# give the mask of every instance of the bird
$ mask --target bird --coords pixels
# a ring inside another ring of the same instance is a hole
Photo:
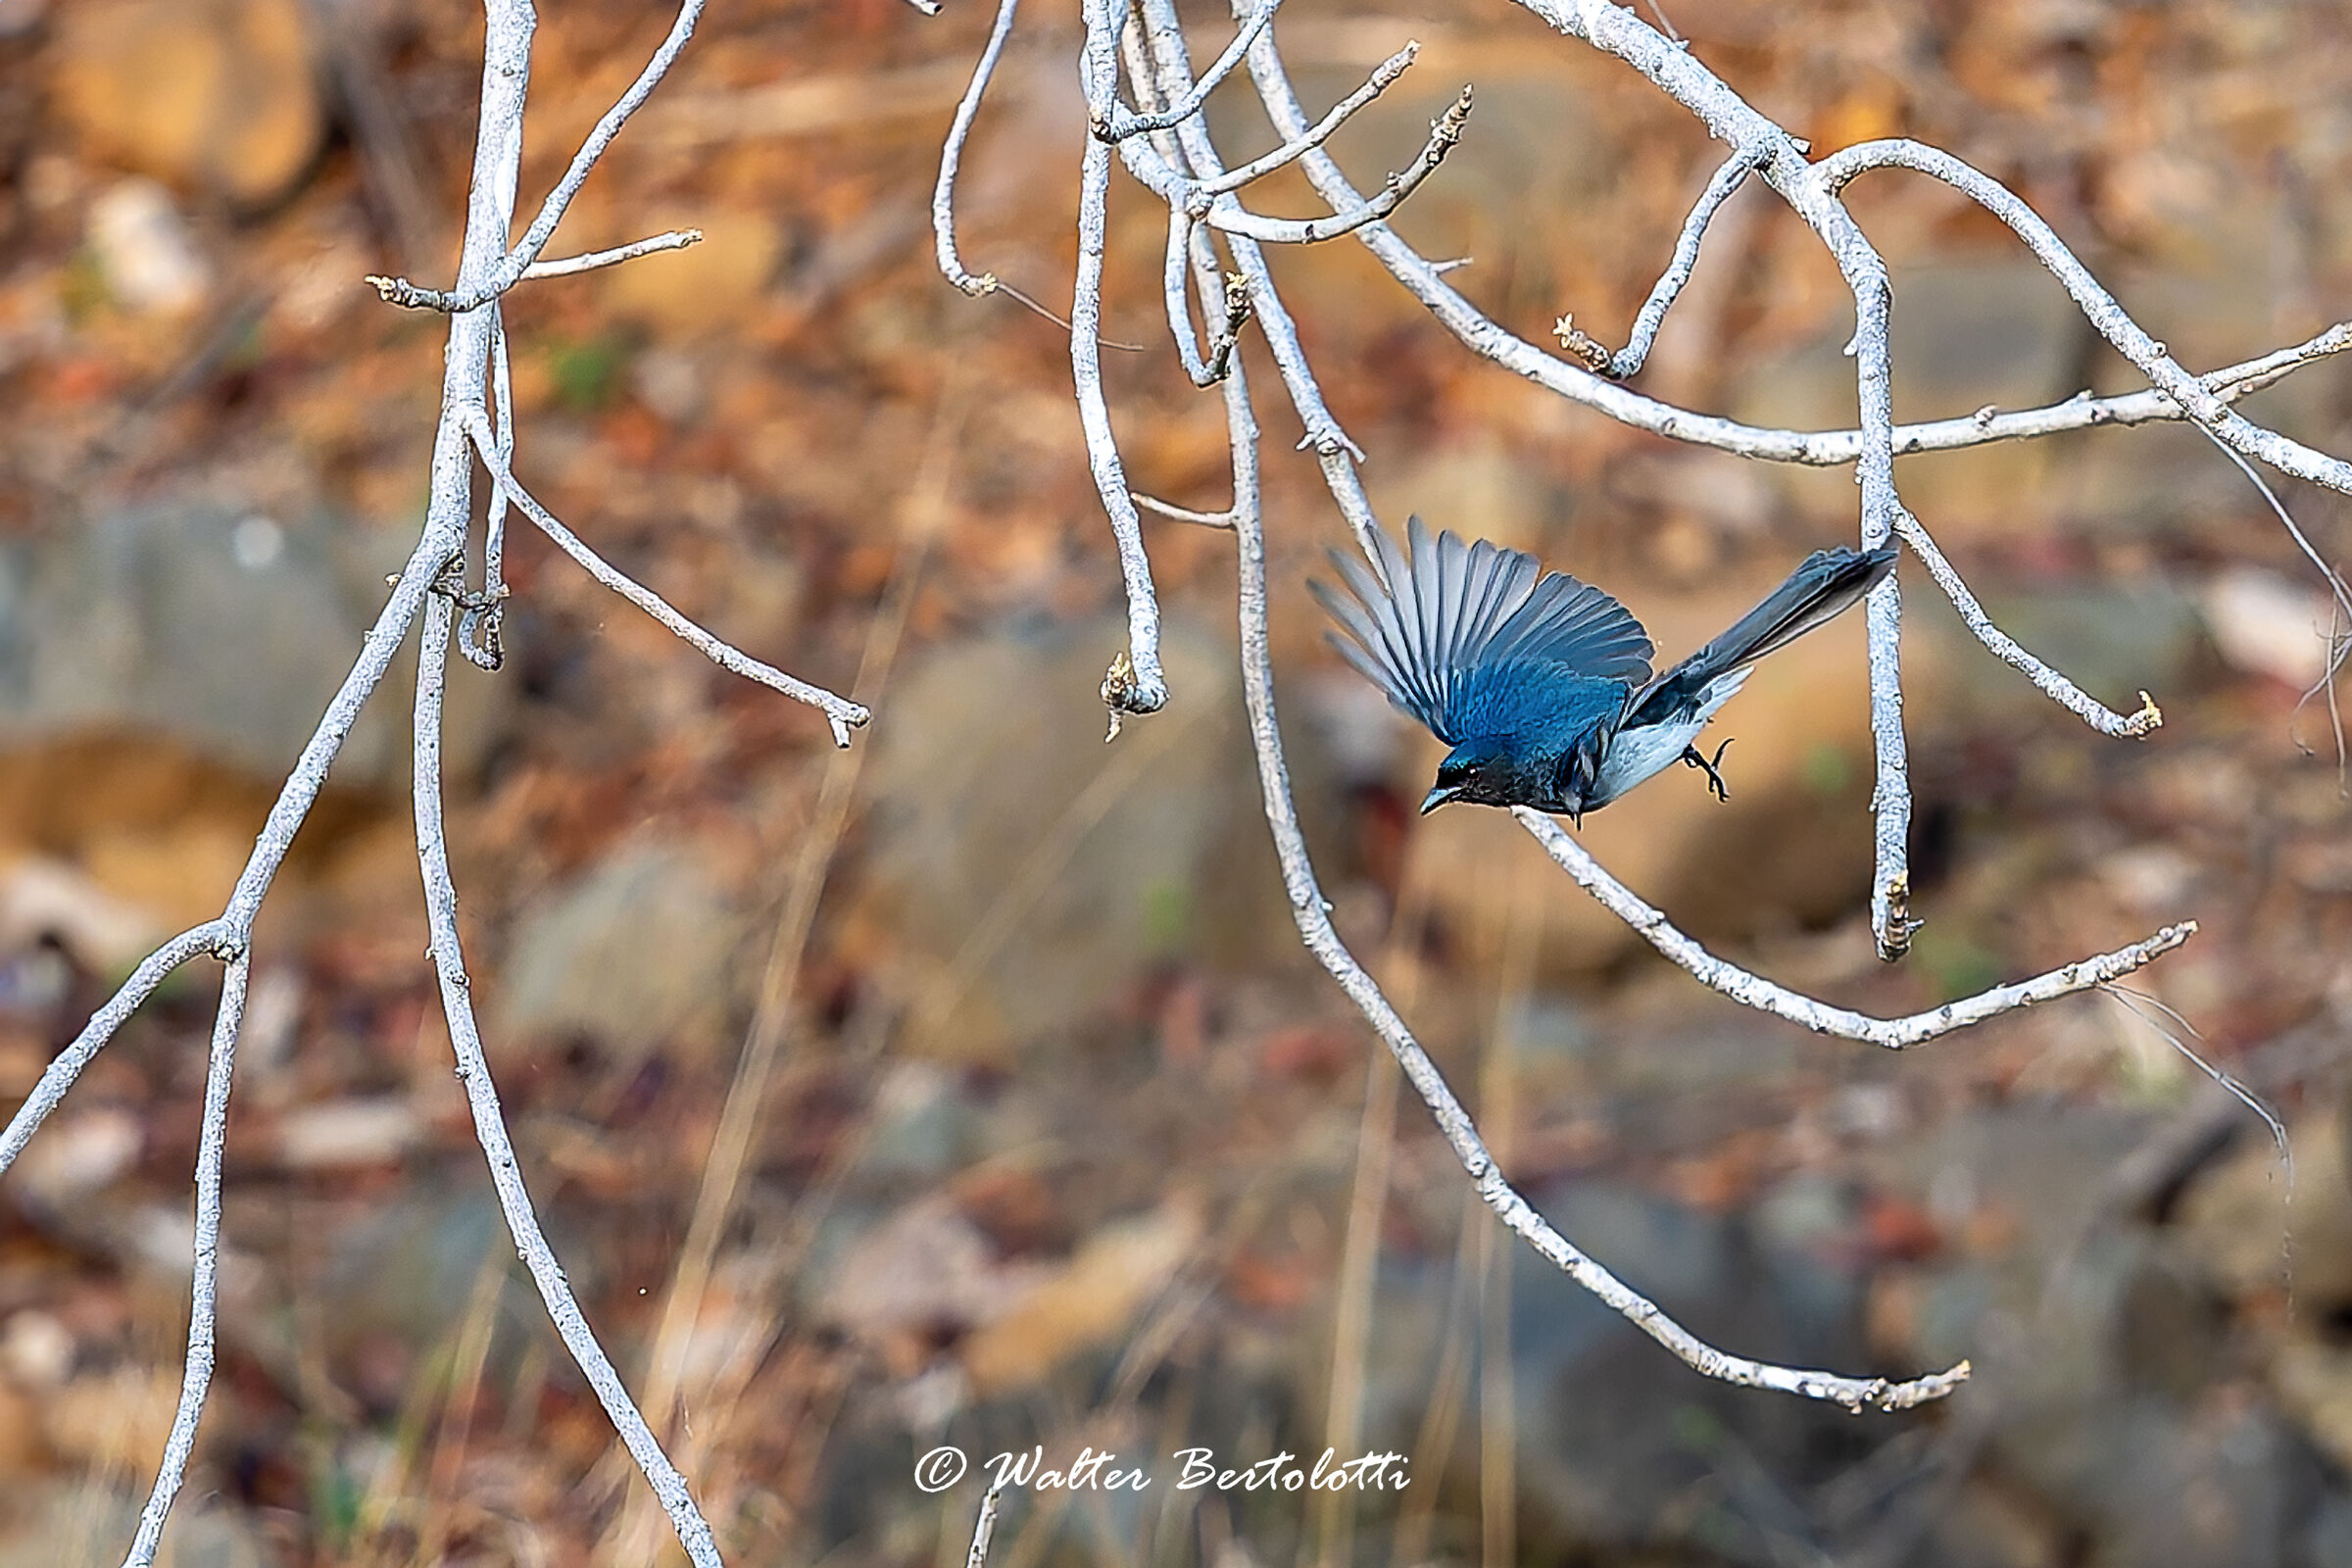
[[[1371,531],[1382,570],[1379,578],[1360,561],[1331,553],[1348,592],[1312,580],[1308,586],[1338,624],[1329,641],[1395,705],[1450,747],[1420,808],[1424,815],[1448,803],[1530,808],[1582,824],[1584,813],[1607,805],[1678,760],[1706,772],[1710,793],[1729,801],[1720,766],[1726,740],[1710,759],[1691,743],[1762,659],[1849,609],[1893,569],[1894,547],[1819,549],[1727,631],[1662,673],[1651,674],[1652,643],[1639,621],[1613,597],[1518,550],[1429,529],[1413,515],[1403,551],[1377,525]]]

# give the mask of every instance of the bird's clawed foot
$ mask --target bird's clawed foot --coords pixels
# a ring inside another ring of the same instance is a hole
[[[1733,737],[1725,737],[1711,760],[1692,746],[1687,747],[1680,760],[1687,765],[1697,767],[1706,773],[1710,791],[1719,801],[1728,803],[1728,789],[1719,771],[1719,763]]]

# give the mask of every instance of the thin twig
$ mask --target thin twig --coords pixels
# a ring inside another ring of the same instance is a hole
[[[2193,919],[2167,926],[2143,941],[2027,979],[1950,1002],[1923,1012],[1895,1018],[1880,1018],[1834,1006],[1779,986],[1714,956],[1602,869],[1564,828],[1547,816],[1524,807],[1512,808],[1520,823],[1577,883],[1695,979],[1740,1003],[1814,1031],[1898,1051],[2013,1010],[2096,987],[2132,972],[2184,942],[2199,929]]]
[[[1670,263],[1639,311],[1626,347],[1592,367],[1615,381],[1628,379],[1639,372],[1649,354],[1662,320],[1692,273],[1707,226],[1723,205],[1755,170],[1758,160],[1754,151],[1737,151],[1716,171],[1681,229]]]
[[[1131,497],[1140,508],[1170,519],[1213,528],[1230,529],[1234,524],[1231,511],[1212,513],[1199,512],[1177,506],[1139,492],[1131,492]]]
[[[932,197],[932,215],[937,262],[943,274],[957,288],[977,298],[1001,287],[993,273],[972,273],[962,266],[956,244],[954,203],[962,153],[983,98],[1000,62],[1015,19],[1019,0],[1001,0],[991,34],[943,143],[939,171]]]
[[[1121,163],[1156,195],[1223,232],[1250,237],[1263,243],[1313,244],[1339,238],[1386,219],[1433,173],[1459,141],[1474,104],[1474,89],[1467,84],[1436,122],[1418,156],[1403,169],[1389,175],[1379,194],[1323,217],[1300,220],[1274,218],[1247,209],[1232,192],[1211,193],[1201,181],[1189,180],[1142,140],[1119,142]],[[1303,158],[1311,149],[1301,148],[1298,156]]]
[[[2141,708],[2127,716],[2099,703],[2065,676],[2031,654],[1995,624],[1922,525],[1906,511],[1897,518],[1896,531],[1928,568],[1969,628],[1989,651],[2028,676],[2034,686],[2100,733],[2119,738],[2139,738],[2163,724],[2162,710],[2145,691],[2140,692]]]
[[[1158,604],[1137,512],[1129,493],[1102,388],[1098,341],[1106,238],[1106,207],[1111,151],[1102,140],[1089,137],[1081,165],[1077,265],[1071,313],[1070,347],[1074,385],[1091,472],[1113,532],[1127,596],[1129,643],[1104,682],[1104,701],[1114,714],[1153,712],[1166,704],[1168,691],[1160,660]],[[1090,20],[1098,16],[1106,0],[1085,0]]]
[[[1863,143],[1841,150],[1815,167],[1833,193],[1867,170],[1894,168],[1926,174],[1953,187],[2009,226],[2066,289],[2092,326],[2164,394],[2231,449],[2298,477],[2352,495],[2352,465],[2244,419],[2170,357],[2167,347],[2138,326],[2033,208],[2004,186],[1953,155],[1913,141],[1897,139]]]
[[[699,243],[706,237],[699,227],[662,232],[622,246],[557,260],[534,262],[520,273],[518,282],[566,276],[619,264],[648,255],[683,249]]]
[[[2332,602],[2328,660],[2319,680],[2303,694],[2297,709],[2325,689],[2337,754],[2339,789],[2343,782],[2347,761],[2346,737],[2335,696],[2335,679],[2352,649],[2352,639],[2336,631],[2338,624],[2352,624],[2352,594],[2340,573],[2319,552],[2269,484],[2245,459],[2208,429],[2208,438],[2240,469],[2259,492],[2299,550],[2327,581]]]
[[[13,1114],[0,1138],[0,1173],[7,1170],[88,1064],[154,991],[179,967],[200,955],[235,956],[225,921],[215,918],[183,932],[144,957],[108,1002],[95,1011],[72,1043],[55,1056]]]
[[[510,251],[503,250],[496,265],[471,283],[463,279],[451,292],[421,288],[403,278],[369,277],[382,299],[398,306],[457,314],[468,312],[511,289],[539,258],[577,192],[618,133],[667,73],[690,38],[708,0],[683,0],[678,14],[662,45],[632,84],[590,131],[558,185],[550,191],[521,240]],[[515,85],[518,94],[528,81],[530,36],[537,21],[526,6],[518,14],[515,64],[521,74]],[[509,129],[519,139],[521,127],[519,113]]]
[[[866,724],[871,716],[867,708],[797,678],[746,654],[713,635],[598,555],[555,517],[522,487],[503,462],[486,417],[474,410],[466,425],[486,468],[506,495],[554,542],[601,583],[630,602],[721,667],[815,708],[827,717],[837,747],[848,747],[851,729]]]
[[[1415,60],[1420,46],[1417,41],[1410,41],[1376,68],[1363,85],[1338,104],[1317,124],[1270,152],[1200,183],[1200,192],[1211,196],[1239,189],[1298,160],[1306,153],[1322,146],[1345,122],[1399,78]]]
[[[1174,104],[1160,112],[1141,114],[1124,113],[1111,98],[1108,113],[1096,112],[1093,116],[1095,134],[1107,142],[1120,142],[1148,132],[1168,129],[1199,113],[1208,94],[1231,74],[1259,34],[1268,26],[1282,0],[1259,0],[1217,60]]]

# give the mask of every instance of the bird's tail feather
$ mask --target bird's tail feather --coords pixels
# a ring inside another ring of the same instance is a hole
[[[1730,670],[1755,662],[1843,612],[1870,591],[1893,566],[1897,550],[1889,545],[1868,552],[1844,548],[1818,551],[1806,559],[1772,593],[1726,631],[1669,672],[1669,676],[1702,682]]]

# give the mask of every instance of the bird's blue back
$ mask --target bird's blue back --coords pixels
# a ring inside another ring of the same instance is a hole
[[[1627,681],[1592,676],[1556,661],[1518,660],[1478,665],[1467,674],[1457,709],[1463,740],[1486,742],[1520,760],[1552,762],[1595,729],[1613,726],[1621,716],[1632,687]]]

